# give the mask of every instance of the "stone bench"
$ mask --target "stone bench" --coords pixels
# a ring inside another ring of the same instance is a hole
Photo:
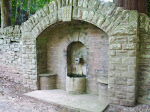
[[[102,77],[98,79],[99,85],[99,100],[107,103],[108,101],[108,78],[106,77]]]
[[[56,74],[54,73],[42,73],[44,74],[39,74],[40,80],[40,90],[47,90],[56,89]]]

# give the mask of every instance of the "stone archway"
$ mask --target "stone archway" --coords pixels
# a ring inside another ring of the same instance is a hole
[[[101,76],[105,76],[108,77],[108,35],[104,32],[98,28],[93,25],[86,22],[80,21],[74,21],[70,22],[64,22],[55,24],[55,25],[48,28],[44,31],[42,33],[36,40],[37,46],[36,44],[37,58],[37,74],[40,74],[48,72],[52,72],[56,74],[57,74],[57,88],[66,90],[66,75],[70,72],[65,69],[69,69],[67,61],[68,57],[70,57],[66,55],[70,55],[68,49],[71,48],[71,43],[75,43],[77,42],[82,43],[84,47],[83,47],[87,52],[86,51],[84,55],[88,55],[87,56],[83,56],[82,52],[76,53],[78,52],[74,52],[79,59],[79,57],[81,58],[82,57],[78,55],[82,55],[84,58],[86,68],[88,72],[87,73],[87,91],[85,92],[92,94],[97,94],[98,96],[98,86],[97,79],[101,77]],[[76,45],[72,48],[77,47]],[[72,62],[74,57],[73,58],[72,56]],[[78,51],[76,48],[75,51],[77,50]]]
[[[24,63],[23,68],[23,74],[29,75],[29,78],[24,80],[24,85],[36,89],[37,74],[36,53],[36,38],[48,27],[60,21],[66,22],[67,21],[78,20],[85,21],[94,25],[101,29],[107,33],[109,37],[109,75],[108,79],[109,97],[109,102],[112,103],[129,106],[133,106],[135,104],[136,90],[136,78],[137,56],[136,58],[137,50],[137,45],[138,39],[137,32],[138,14],[136,11],[132,11],[124,10],[120,7],[116,7],[113,3],[103,3],[98,0],[92,1],[94,0],[55,0],[50,4],[46,5],[43,9],[40,10],[34,15],[26,22],[22,26],[22,30],[23,34],[22,37],[23,41],[22,50],[23,55],[22,56],[22,62]]]

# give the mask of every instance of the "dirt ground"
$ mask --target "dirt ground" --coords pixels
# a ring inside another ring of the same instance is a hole
[[[4,78],[0,78],[0,112],[78,112],[71,109],[68,109],[64,107],[58,105],[52,104],[45,102],[32,98],[22,95],[27,92],[32,91],[28,89],[23,87],[21,84],[12,82],[13,81],[8,80]],[[150,112],[150,105],[148,105],[138,104],[137,106],[133,108],[129,107],[117,106],[110,106],[103,112]]]
[[[0,78],[0,112],[76,112],[70,109],[65,108],[58,105],[52,104],[35,99],[22,95],[27,92],[32,91],[28,89],[23,87],[21,84],[12,82],[12,81],[2,78]]]

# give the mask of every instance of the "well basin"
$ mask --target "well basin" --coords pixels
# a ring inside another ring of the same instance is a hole
[[[85,93],[86,87],[86,77],[71,77],[67,76],[66,79],[66,92],[72,94],[81,94]]]

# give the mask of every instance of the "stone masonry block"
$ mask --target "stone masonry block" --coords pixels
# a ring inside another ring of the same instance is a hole
[[[109,53],[110,56],[116,56],[116,51],[114,50],[110,50]]]
[[[46,4],[43,8],[43,9],[47,16],[50,12],[49,9],[49,8],[48,4],[47,6]]]
[[[138,36],[130,36],[129,38],[128,36],[128,41],[131,43],[137,43],[139,40]]]
[[[78,0],[73,0],[73,5],[74,7],[78,6]]]
[[[122,59],[120,58],[111,58],[110,61],[111,64],[121,64],[122,63]]]
[[[128,58],[127,56],[127,58],[125,57],[123,58],[122,59],[122,64],[125,64],[136,65],[136,58],[135,57],[131,58],[133,57]]]
[[[131,12],[130,10],[129,20],[129,24],[133,27],[137,28],[138,22],[138,12],[136,10],[132,10]]]
[[[134,50],[130,51],[129,52],[129,56],[134,57],[136,56],[136,51]]]
[[[103,22],[104,23],[106,19],[104,16],[100,16],[98,19],[97,24],[97,26],[102,26]]]
[[[135,91],[135,86],[131,86],[127,87],[127,92],[131,93],[135,93],[136,89]]]
[[[54,8],[54,11],[57,11],[58,9],[58,5],[56,0],[52,1],[51,4],[53,4]]]
[[[62,6],[62,0],[55,0],[57,1],[58,8],[59,10]]]
[[[48,4],[50,14],[51,13],[55,12],[54,11],[54,5],[52,4]]]
[[[116,37],[109,37],[109,43],[110,45],[113,44],[117,43],[117,41]]]
[[[121,44],[112,44],[108,47],[112,50],[121,50],[122,48]]]
[[[136,50],[136,44],[123,44],[122,47],[123,45],[123,50]]]
[[[83,4],[84,0],[79,0],[78,2],[78,6],[81,7]]]
[[[66,6],[62,8],[62,20],[65,21],[71,21],[72,17],[72,6]]]
[[[37,78],[37,76],[35,75],[30,75],[30,79],[32,80],[36,80]]]
[[[116,83],[117,85],[121,85],[126,86],[127,84],[127,80],[122,78],[116,78]]]
[[[134,70],[133,72],[129,71],[131,72],[124,72],[123,71],[122,76],[128,78],[135,79],[136,74]]]
[[[120,63],[120,66],[116,67],[116,70],[119,71],[128,71],[128,66],[126,65],[121,65]]]
[[[135,102],[131,100],[127,101],[129,100],[121,100],[120,103],[120,105],[125,106],[135,106]]]
[[[136,65],[130,65],[132,66],[129,65],[128,67],[129,71],[136,71]]]
[[[88,7],[88,1],[90,0],[84,0],[83,3],[83,7],[86,8]]]
[[[89,12],[86,10],[84,10],[83,13],[82,19],[85,20],[87,19],[88,15]]]
[[[125,96],[123,95],[116,95],[116,98],[120,99],[123,100],[121,99],[126,99],[126,94]]]
[[[108,81],[109,81],[109,84],[114,84],[115,82],[115,78],[114,77],[110,77]]]
[[[134,100],[135,100],[135,93],[127,93],[127,99]]]
[[[115,70],[115,66],[116,65],[112,64],[110,66],[109,64],[109,69],[110,71]]]
[[[73,12],[71,13],[73,13],[72,18],[74,19],[78,18],[78,8],[74,7],[76,8],[73,8]]]
[[[117,52],[116,50],[116,55],[119,57],[127,57],[128,55],[128,50],[118,50]]]
[[[110,97],[108,98],[109,102],[109,103],[114,104],[120,104],[120,100],[116,98]]]
[[[99,19],[99,15],[96,11],[91,22],[92,23],[98,26],[99,27],[102,27],[98,25],[100,24],[97,24],[97,23]]]
[[[91,22],[95,13],[93,12],[95,11],[89,11],[88,15],[87,16],[87,21],[90,22]]]

